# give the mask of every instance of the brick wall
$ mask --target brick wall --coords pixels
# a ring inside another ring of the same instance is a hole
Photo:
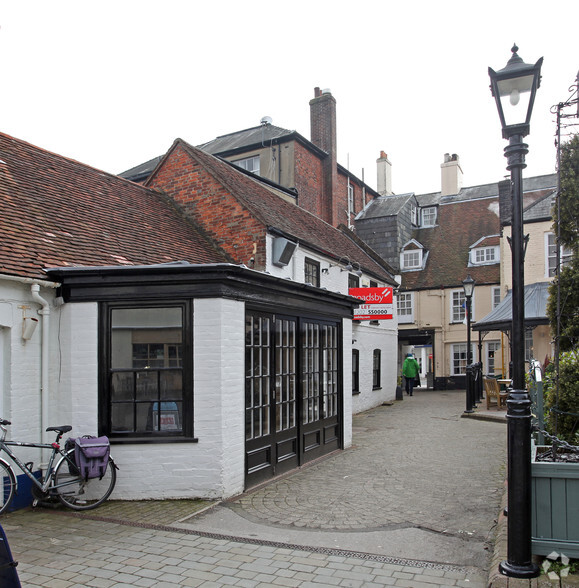
[[[298,202],[299,206],[319,217],[323,218],[322,202],[323,190],[323,170],[322,161],[309,150],[302,145],[296,142],[294,150],[295,182],[295,186],[298,192]]]
[[[203,230],[212,239],[237,262],[249,265],[250,258],[255,258],[255,269],[262,270],[265,266],[265,228],[218,182],[186,153],[179,145],[155,176],[150,187],[164,192],[176,202]],[[258,254],[253,254],[256,246]]]

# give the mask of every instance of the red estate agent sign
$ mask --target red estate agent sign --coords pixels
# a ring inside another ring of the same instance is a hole
[[[365,302],[356,309],[354,309],[354,320],[384,320],[393,318],[393,287],[385,287],[383,288],[350,288],[348,294]]]

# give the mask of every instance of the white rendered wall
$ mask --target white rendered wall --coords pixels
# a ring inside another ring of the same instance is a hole
[[[344,338],[343,355],[344,375],[344,397],[351,395],[351,350],[357,348],[360,352],[360,393],[353,397],[351,404],[353,415],[395,399],[397,364],[398,327],[396,313],[393,319],[380,321],[378,325],[363,321],[358,323],[350,321],[352,332],[352,338]],[[306,257],[320,263],[320,286],[330,291],[348,294],[348,271],[343,271],[344,263],[336,265],[337,261],[331,260],[298,246],[287,266],[279,267],[271,264],[273,238],[268,234],[267,243],[267,271],[274,276],[289,279],[295,282],[304,283],[305,272],[304,265]],[[382,371],[382,384],[380,390],[373,390],[372,381],[372,361],[374,349],[381,349]],[[359,285],[364,286],[369,284],[369,279],[362,275]]]
[[[242,493],[244,486],[244,324],[245,308],[243,302],[221,299],[196,299],[194,303],[194,435],[199,441],[195,443],[121,444],[112,447],[113,457],[120,467],[118,482],[113,497],[119,499],[162,498],[223,498]]]
[[[354,323],[352,331],[352,344],[351,348],[359,350],[359,383],[360,393],[353,396],[352,401],[352,409],[354,414],[361,412],[380,405],[384,402],[393,401],[395,397],[397,378],[397,322],[395,316],[391,321],[379,321],[380,325],[374,325],[366,322]],[[373,390],[373,349],[381,349],[381,384],[379,389]]]
[[[12,280],[4,280],[0,277],[0,417],[11,421],[7,438],[22,441],[41,442],[43,428],[57,423],[52,422],[42,423],[41,355],[44,321],[49,320],[52,324],[55,320],[51,314],[47,319],[38,313],[42,306],[32,299],[31,284]],[[16,453],[25,461],[33,461],[36,470],[41,462],[40,450],[19,448]],[[37,327],[30,339],[25,341],[22,337],[23,316],[38,318]],[[41,288],[39,294],[50,303],[53,313],[54,290],[50,288]],[[49,375],[54,372],[51,355],[49,366]],[[55,342],[54,332],[52,332],[51,343]],[[48,395],[49,402],[53,395]]]

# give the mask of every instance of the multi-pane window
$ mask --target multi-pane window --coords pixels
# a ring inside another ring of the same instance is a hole
[[[373,389],[377,389],[381,387],[381,350],[376,348],[373,352]]]
[[[337,415],[338,407],[338,331],[336,326],[316,323],[305,323],[302,330],[302,423],[306,424]]]
[[[456,290],[452,292],[451,309],[451,322],[461,322],[465,320],[466,314],[466,299],[463,290]]]
[[[311,259],[306,258],[304,263],[305,271],[305,283],[308,283],[318,287],[320,286],[320,263]]]
[[[422,263],[422,251],[418,249],[413,249],[411,250],[407,250],[403,252],[403,258],[402,269],[411,269],[420,268]]]
[[[413,293],[399,293],[397,296],[397,310],[398,318],[400,323],[404,323],[413,322]]]
[[[413,226],[418,226],[418,210],[415,204],[411,204],[411,222]]]
[[[494,247],[486,247],[482,248],[477,248],[473,250],[473,255],[474,259],[472,259],[473,263],[478,264],[490,264],[498,262],[498,248]]]
[[[356,288],[360,287],[360,278],[357,276],[353,274],[349,274],[348,277],[348,288]]]
[[[277,432],[288,430],[296,426],[297,388],[296,359],[296,347],[297,343],[296,328],[296,321],[287,319],[278,319],[275,323],[276,340],[275,349],[276,358],[275,365],[275,396],[276,428]]]
[[[525,328],[525,361],[529,363],[534,358],[533,337],[533,328]]]
[[[486,373],[491,376],[496,374],[497,361],[498,357],[498,353],[501,347],[500,342],[496,341],[492,342],[487,342],[487,354],[486,369]]]
[[[184,361],[184,347],[186,343],[186,303],[170,306],[133,307],[110,305],[102,307],[108,318],[103,323],[108,377],[104,385],[104,396],[100,413],[101,427],[111,437],[142,437],[154,435],[192,435],[192,398],[190,364]]]
[[[548,277],[553,277],[556,275],[557,257],[557,253],[556,236],[552,233],[548,233],[546,236],[547,240],[546,244],[547,272]],[[561,246],[560,251],[560,257],[561,267],[571,262],[572,255],[572,251],[565,246]]]
[[[466,343],[462,344],[456,344],[452,345],[452,352],[451,361],[452,359],[451,373],[454,375],[462,375],[466,374],[467,358],[467,344]]]
[[[422,209],[422,227],[431,227],[435,226],[437,217],[437,211],[436,207],[427,207]]]
[[[271,384],[271,336],[272,322],[271,317],[247,314],[246,318],[245,337],[246,370],[245,379],[245,432],[246,440],[250,440],[265,436],[270,434],[271,426],[270,420],[271,410],[270,388]]]
[[[359,350],[354,349],[352,352],[352,393],[359,393],[359,374],[360,376],[359,367]]]
[[[348,211],[350,214],[354,214],[355,212],[354,189],[354,187],[352,184],[348,184]]]
[[[237,166],[243,169],[253,173],[260,176],[260,156],[258,155],[239,160],[232,162]]]
[[[501,300],[501,291],[500,287],[493,287],[491,291],[492,301],[492,307],[493,309],[497,307]]]

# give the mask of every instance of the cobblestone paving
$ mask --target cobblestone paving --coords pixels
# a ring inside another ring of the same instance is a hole
[[[408,560],[370,553],[291,545],[281,542],[236,537],[178,527],[179,522],[205,509],[206,501],[168,501],[110,502],[95,510],[80,516],[61,509],[26,510],[0,517],[0,521],[8,536],[23,586],[49,588],[122,588],[133,586],[168,588],[180,586],[317,586],[443,588],[453,586],[480,588],[486,587],[486,569]],[[227,506],[247,519],[274,527],[323,531],[363,532],[375,529],[419,528],[483,543],[491,533],[499,507],[504,480],[506,425],[501,423],[462,419],[464,393],[424,393],[390,406],[384,406],[354,417],[354,447],[228,502]]]
[[[458,536],[462,535],[485,540],[490,534],[499,509],[505,479],[506,427],[504,423],[461,418],[464,408],[464,394],[439,392],[419,394],[390,406],[383,406],[354,417],[354,444],[353,448],[235,500],[231,507],[248,517],[282,525],[320,529],[357,530],[403,527],[415,527]]]

